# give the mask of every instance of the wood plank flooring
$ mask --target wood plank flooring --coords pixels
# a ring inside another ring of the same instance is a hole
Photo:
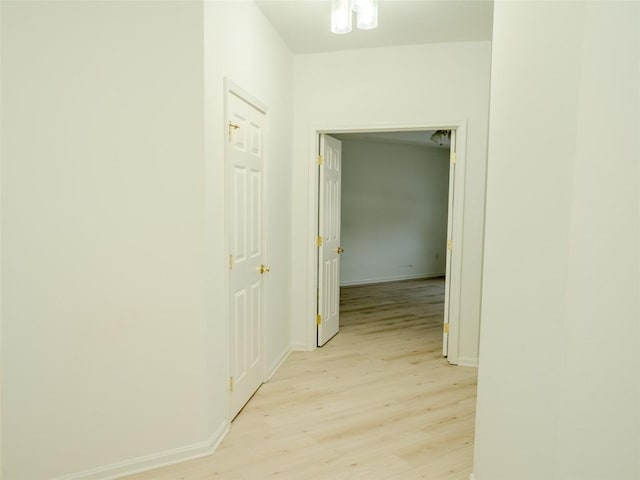
[[[261,388],[232,424],[230,431],[213,455],[133,476],[128,480],[202,480],[206,479],[259,480],[275,479],[290,480],[396,479],[467,480],[471,472],[476,393],[476,368],[450,366],[441,354],[444,287],[443,278],[436,278],[343,288],[341,295],[341,332],[324,347],[314,352],[293,352],[273,378]]]

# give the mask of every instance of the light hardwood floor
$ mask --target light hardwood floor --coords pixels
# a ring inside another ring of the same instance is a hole
[[[314,352],[293,352],[270,382],[262,387],[234,421],[226,438],[211,456],[128,477],[129,480],[193,480],[216,479],[243,480],[281,479],[292,480],[394,479],[467,480],[471,471],[476,392],[476,369],[450,366],[441,354],[444,286],[442,278],[342,288],[341,332],[324,347]]]

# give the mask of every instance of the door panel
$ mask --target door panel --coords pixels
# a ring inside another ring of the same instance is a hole
[[[320,166],[319,215],[319,236],[322,240],[318,253],[319,262],[318,275],[318,313],[319,317],[318,328],[318,346],[322,346],[339,331],[340,265],[340,220],[341,170],[341,142],[327,135],[322,135],[320,141],[321,156],[323,160]]]
[[[264,114],[237,96],[230,92],[227,99],[228,115],[228,129],[227,170],[231,178],[227,183],[229,189],[227,193],[229,224],[229,257],[230,363],[230,417],[234,418],[244,405],[263,382],[264,369],[263,360],[263,339],[264,293],[265,279],[260,269],[264,262],[264,193],[263,189],[264,169],[263,142],[265,118]]]

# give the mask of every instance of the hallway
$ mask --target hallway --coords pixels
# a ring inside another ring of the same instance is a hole
[[[293,352],[271,381],[264,385],[234,421],[228,434],[212,456],[207,457],[128,477],[132,480],[199,480],[215,478],[234,480],[283,479],[367,479],[393,479],[466,480],[471,472],[476,392],[476,368],[450,366],[442,356],[442,327],[444,279],[437,278],[342,288],[341,331],[326,346],[314,352]]]

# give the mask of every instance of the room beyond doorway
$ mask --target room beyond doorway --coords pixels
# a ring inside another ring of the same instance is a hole
[[[456,155],[458,146],[464,153],[464,136],[456,143],[457,132],[464,132],[464,123],[454,126],[417,129],[402,128],[382,130],[332,131],[318,137],[319,150],[321,154],[327,137],[339,139],[347,146],[345,160],[353,153],[360,149],[358,170],[354,183],[356,200],[351,204],[357,206],[355,213],[345,210],[345,240],[347,244],[345,251],[346,280],[343,285],[428,277],[447,274],[445,309],[443,331],[443,353],[451,363],[457,364],[457,346],[461,258],[452,247],[461,236],[462,198],[464,191],[464,161],[456,169]],[[321,155],[318,170],[318,188],[321,198],[317,200],[318,212],[317,216],[319,251],[323,238],[322,230],[326,222],[322,212],[327,203],[321,199],[326,187],[323,182],[323,164]],[[324,307],[323,288],[318,288],[318,305]],[[411,231],[400,231],[401,218]],[[323,320],[323,309],[318,308],[318,324]],[[352,224],[362,228],[355,234],[350,228]],[[315,270],[324,274],[325,264],[321,270],[316,263]],[[385,168],[382,172],[376,170],[375,163]],[[325,286],[317,277],[314,285]],[[407,155],[411,157],[408,163],[402,157]],[[346,162],[342,168],[346,173],[348,166]],[[410,212],[416,213],[413,218],[408,218]],[[361,209],[359,203],[368,203]]]
[[[341,257],[341,286],[440,276],[445,275],[448,213],[448,194],[450,162],[450,143],[448,139],[441,144],[430,140],[435,131],[418,131],[363,134],[338,134],[333,136],[342,142],[341,243],[346,252]]]

